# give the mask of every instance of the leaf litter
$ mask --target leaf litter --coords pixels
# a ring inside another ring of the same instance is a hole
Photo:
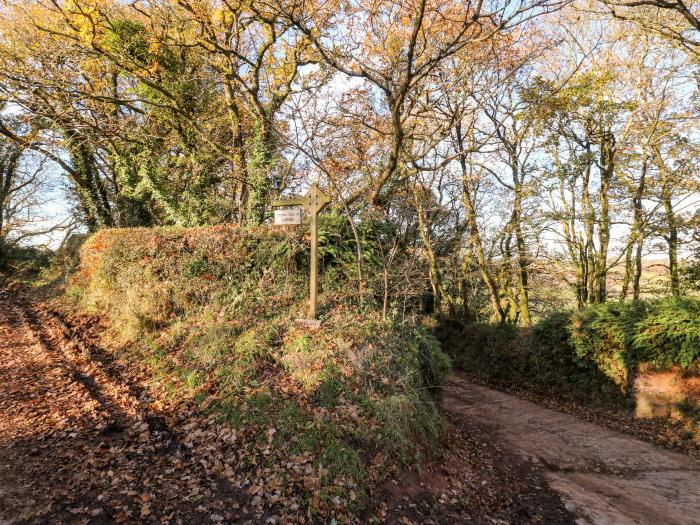
[[[284,444],[275,442],[279,430],[272,425],[261,435],[248,429],[235,429],[202,407],[174,399],[149,370],[115,358],[95,344],[104,328],[97,319],[74,315],[66,319],[50,305],[33,302],[17,290],[0,294],[0,483],[0,523],[153,523],[176,524],[219,523],[572,523],[572,518],[538,472],[493,446],[489,436],[463,422],[450,422],[445,455],[423,472],[392,473],[388,480],[376,486],[363,509],[349,511],[357,495],[347,480],[335,478],[308,452],[293,455]],[[356,405],[342,402],[327,416],[349,421],[360,417]],[[328,491],[328,485],[346,489],[348,502]]]

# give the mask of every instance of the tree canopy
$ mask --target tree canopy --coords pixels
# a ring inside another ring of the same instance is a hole
[[[1,4],[0,39],[0,240],[16,242],[40,229],[19,218],[18,209],[40,208],[44,172],[59,173],[73,214],[64,222],[93,232],[103,228],[168,225],[192,226],[231,223],[254,226],[270,221],[272,199],[303,192],[314,181],[333,194],[336,228],[345,228],[356,266],[358,295],[378,297],[387,316],[408,286],[430,296],[429,307],[442,314],[529,325],[545,312],[569,304],[580,306],[663,291],[679,295],[690,277],[697,238],[700,176],[694,162],[700,142],[696,127],[698,117],[697,6],[661,1],[478,0],[274,1],[165,0],[125,3],[112,0],[11,0]],[[647,261],[663,265],[660,280]]]

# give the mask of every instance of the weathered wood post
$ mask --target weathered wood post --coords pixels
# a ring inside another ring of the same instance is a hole
[[[316,320],[317,314],[318,276],[318,215],[323,208],[331,201],[330,197],[321,190],[317,183],[313,183],[304,197],[298,199],[276,200],[272,201],[272,207],[295,206],[303,206],[308,212],[310,216],[311,243],[310,266],[309,301],[309,307],[308,316],[309,320]],[[278,215],[276,211],[275,218],[275,224],[301,224],[301,217],[297,218],[294,214],[282,214]]]

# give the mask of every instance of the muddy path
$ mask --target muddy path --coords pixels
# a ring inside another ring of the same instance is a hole
[[[175,434],[166,418],[177,420],[178,414],[165,409],[149,396],[133,374],[105,356],[93,355],[87,346],[68,339],[62,326],[46,311],[38,309],[13,291],[0,291],[0,523],[124,523],[147,522],[204,523],[230,521],[235,515],[230,503],[238,494],[219,477],[211,475],[191,451],[184,436]]]
[[[525,460],[543,468],[551,487],[561,494],[566,506],[578,516],[577,523],[609,525],[648,524],[700,524],[700,461],[644,442],[634,438],[492,389],[472,383],[463,377],[455,376],[446,389],[445,406],[452,417],[462,417],[490,430],[496,441]]]

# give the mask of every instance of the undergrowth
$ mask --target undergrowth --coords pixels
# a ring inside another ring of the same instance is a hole
[[[700,359],[700,300],[693,298],[671,297],[646,301],[612,302],[575,311],[567,310],[552,313],[529,330],[509,325],[470,324],[443,335],[444,339],[459,367],[495,380],[538,385],[577,394],[582,398],[592,395],[601,400],[625,400],[630,393],[630,385],[641,364],[656,370],[665,370],[675,366],[689,368]]]
[[[0,239],[0,281],[11,280],[24,281],[33,278],[37,275],[49,265],[51,261],[51,251],[42,247],[22,246],[8,243]]]
[[[676,366],[688,370],[698,363],[700,356],[700,299],[670,297],[646,301],[612,302],[575,311],[561,311],[550,314],[531,329],[523,329],[505,325],[471,324],[445,335],[445,346],[449,348],[458,368],[495,381],[532,386],[587,403],[632,406],[632,381],[642,365],[647,369],[666,370]]]
[[[642,362],[648,362],[658,368],[667,368],[675,364],[686,368],[700,357],[700,300],[693,298],[672,297],[667,299],[610,303],[578,312],[572,318],[571,340],[579,358],[600,361],[600,369],[617,383],[622,384],[628,375]]]
[[[437,341],[423,325],[384,320],[375,309],[345,300],[337,293],[326,299],[319,331],[311,332],[294,322],[305,310],[307,248],[299,234],[277,232],[267,228],[216,227],[193,229],[157,229],[101,230],[83,245],[81,264],[67,292],[83,308],[106,317],[121,345],[132,357],[148,363],[159,382],[167,385],[173,396],[190,399],[223,418],[252,439],[251,459],[285,475],[285,461],[304,456],[323,472],[319,487],[301,487],[312,512],[322,514],[343,509],[354,511],[366,500],[370,487],[395,469],[422,464],[430,454],[438,452],[442,433],[441,418],[435,401],[450,364]],[[339,272],[326,272],[336,280]],[[326,268],[332,268],[333,260],[327,259]],[[333,290],[342,288],[336,281]]]

